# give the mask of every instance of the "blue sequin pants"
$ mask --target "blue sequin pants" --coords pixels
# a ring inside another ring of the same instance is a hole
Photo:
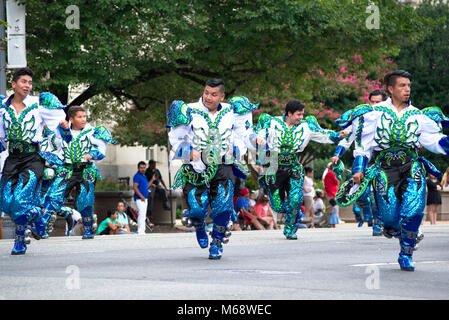
[[[212,245],[222,248],[223,237],[225,239],[226,228],[234,213],[234,207],[233,202],[235,178],[231,165],[220,164],[214,177],[209,183],[201,186],[196,186],[188,183],[184,186],[183,191],[184,197],[188,206],[188,212],[187,216],[192,220],[193,224],[197,230],[205,227],[205,221],[209,213],[209,204],[212,210],[210,217],[213,221],[213,229],[211,234],[212,240]]]
[[[274,180],[269,177],[263,176],[259,177],[259,183],[268,195],[270,200],[271,207],[275,212],[285,214],[284,235],[288,238],[295,237],[301,213],[301,206],[303,203],[303,187],[304,175],[302,166],[298,164],[299,165],[279,165],[278,169],[275,175]]]
[[[44,161],[37,152],[21,153],[16,153],[12,152],[7,158],[4,165],[0,182],[0,210],[11,216],[16,225],[15,238],[15,246],[12,253],[14,254],[18,253],[22,254],[26,252],[25,235],[25,231],[31,221],[42,229],[48,223],[43,217],[40,208],[41,191],[40,191],[44,169]]]
[[[81,213],[84,233],[86,238],[93,238],[93,207],[95,199],[94,198],[95,178],[89,175],[83,178],[84,168],[82,167],[74,170],[69,178],[65,171],[65,173],[55,177],[45,196],[44,205],[45,210],[53,212],[57,212],[61,210],[72,190],[75,192],[74,198],[76,210]]]
[[[401,249],[399,257],[407,257],[411,259],[416,242],[419,227],[423,218],[426,196],[426,189],[425,172],[421,163],[410,159],[405,160],[394,160],[387,164],[381,162],[380,167],[374,181],[374,191],[377,208],[385,235],[398,238],[400,243]]]

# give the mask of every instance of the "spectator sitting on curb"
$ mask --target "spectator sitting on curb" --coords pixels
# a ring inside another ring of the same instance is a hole
[[[256,204],[254,207],[254,211],[257,217],[262,224],[267,230],[278,229],[278,226],[276,222],[276,219],[272,210],[269,203],[269,199],[267,195],[262,195],[257,198]]]
[[[126,207],[124,201],[120,200],[117,205],[117,221],[120,225],[119,229],[118,234],[134,234],[136,233],[130,231],[129,222],[129,218],[126,213]]]
[[[240,192],[241,196],[237,199],[235,207],[235,210],[239,218],[244,219],[250,222],[250,224],[256,228],[258,230],[265,230],[265,229],[262,224],[258,221],[257,217],[254,213],[254,209],[250,207],[248,198],[249,192],[248,188],[243,188]]]
[[[108,210],[107,215],[108,217],[104,220],[103,220],[99,226],[97,231],[97,235],[114,235],[118,234],[119,231],[121,226],[117,221],[117,211],[113,210]]]

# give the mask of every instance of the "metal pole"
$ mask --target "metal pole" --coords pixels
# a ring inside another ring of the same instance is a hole
[[[6,43],[3,39],[7,38],[6,37],[5,26],[1,25],[3,26],[0,26],[0,94],[6,96]],[[6,20],[5,7],[5,0],[0,0],[0,20],[4,21]]]
[[[170,158],[170,145],[168,137],[168,132],[169,128],[166,128],[167,142],[167,154],[168,166],[168,170],[169,196],[171,203],[170,202],[171,208],[171,227],[173,228],[175,224],[174,222],[173,215],[173,209],[176,217],[176,213],[177,207],[173,208],[172,195],[172,190],[171,173],[169,160]],[[168,112],[168,101],[166,96],[165,98],[165,114],[169,113]],[[175,204],[177,203],[175,200]]]

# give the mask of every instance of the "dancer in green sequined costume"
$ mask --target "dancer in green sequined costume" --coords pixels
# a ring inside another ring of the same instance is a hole
[[[268,194],[273,210],[279,213],[286,214],[284,233],[287,239],[297,240],[296,232],[298,220],[300,216],[300,210],[303,200],[303,184],[304,174],[303,167],[298,160],[298,153],[302,152],[311,140],[320,143],[336,143],[349,133],[345,131],[339,132],[323,129],[319,126],[315,117],[310,116],[303,120],[304,114],[304,106],[299,100],[292,100],[287,103],[283,116],[274,117],[267,114],[262,114],[255,129],[259,141],[264,141],[265,145],[259,148],[259,162],[264,166],[264,173],[259,179],[259,183]]]
[[[436,176],[441,175],[430,162],[418,155],[419,148],[423,147],[434,153],[449,155],[449,138],[442,133],[442,126],[448,126],[449,119],[442,114],[438,108],[429,108],[420,110],[411,105],[410,98],[411,75],[402,69],[386,74],[385,83],[391,97],[375,106],[361,105],[352,110],[346,112],[336,122],[345,128],[351,126],[355,141],[354,160],[352,168],[353,179],[341,184],[336,198],[342,206],[350,205],[359,198],[372,183],[376,204],[380,214],[383,234],[389,238],[398,238],[401,248],[398,259],[401,270],[411,271],[415,269],[412,256],[419,238],[418,229],[422,220],[425,203],[426,187],[425,178],[426,172]]]

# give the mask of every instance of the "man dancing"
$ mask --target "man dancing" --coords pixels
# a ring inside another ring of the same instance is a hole
[[[205,220],[208,215],[208,206],[213,210],[210,216],[213,221],[212,240],[209,250],[209,259],[221,259],[223,248],[222,244],[228,242],[232,225],[231,217],[235,215],[233,207],[233,198],[236,173],[239,177],[246,177],[248,172],[239,161],[246,152],[247,148],[251,146],[250,137],[252,125],[252,113],[258,106],[251,103],[244,97],[235,97],[230,99],[230,104],[223,103],[225,95],[225,89],[223,81],[219,79],[212,79],[206,82],[202,97],[197,103],[186,104],[181,101],[174,101],[167,115],[168,123],[167,127],[172,128],[169,133],[169,139],[175,153],[175,158],[183,158],[186,162],[176,174],[173,189],[183,185],[183,193],[189,209],[183,221],[191,221],[196,231],[197,240],[201,248],[207,248],[209,244]]]
[[[0,183],[0,210],[10,215],[16,226],[14,247],[11,254],[16,255],[25,254],[27,248],[25,238],[28,223],[34,222],[35,237],[39,238],[43,235],[51,214],[41,211],[40,206],[41,195],[40,191],[45,161],[38,145],[42,141],[44,125],[53,131],[66,123],[64,107],[54,95],[47,93],[43,93],[38,97],[30,95],[32,89],[33,71],[27,68],[17,69],[13,76],[12,81],[13,95],[2,100],[0,111],[0,147],[1,151],[5,150],[7,142],[9,154],[4,166]]]
[[[265,148],[262,147],[262,156],[258,159],[265,168],[265,172],[259,179],[259,183],[268,194],[272,208],[275,212],[287,214],[283,233],[287,239],[296,240],[297,223],[301,212],[300,208],[303,201],[303,188],[304,172],[303,167],[298,160],[298,154],[303,151],[311,140],[321,143],[336,143],[349,133],[345,131],[339,132],[322,129],[318,124],[315,117],[309,116],[303,122],[304,112],[304,106],[299,100],[290,100],[285,107],[285,112],[283,116],[274,117],[267,114],[261,114],[256,129],[259,142],[266,141]],[[264,157],[269,153],[269,157]]]
[[[372,195],[371,188],[367,188],[364,194],[360,196],[353,206],[353,210],[360,227],[363,225],[363,221],[367,221],[368,225],[373,227],[372,234],[374,236],[381,236],[381,231],[380,218],[379,218],[374,199]],[[355,139],[355,135],[349,135],[339,143],[331,160],[334,165],[338,164],[345,151],[349,149]],[[371,106],[376,105],[387,99],[386,93],[381,90],[374,90],[369,95],[369,103]],[[362,208],[363,218],[360,212],[360,208]]]
[[[422,146],[434,153],[449,154],[449,138],[443,134],[437,122],[423,112],[412,106],[410,100],[410,91],[411,75],[402,69],[388,73],[385,77],[385,85],[391,97],[375,106],[361,105],[343,115],[337,122],[344,127],[352,126],[352,134],[355,138],[354,162],[352,168],[354,185],[360,186],[355,193],[346,193],[349,181],[341,185],[337,196],[349,203],[356,200],[372,183],[376,202],[381,218],[383,234],[389,238],[399,238],[401,248],[398,259],[401,270],[413,271],[415,267],[412,258],[418,236],[418,229],[422,221],[426,195],[425,171],[432,172],[436,170],[432,164],[417,155],[418,149]]]

